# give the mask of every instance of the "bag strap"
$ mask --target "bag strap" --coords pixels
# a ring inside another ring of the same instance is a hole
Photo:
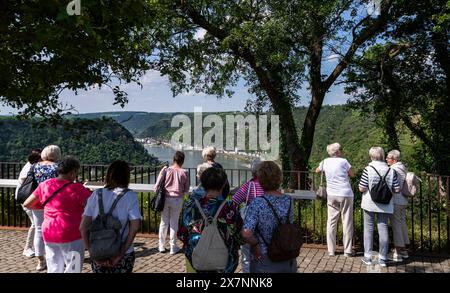
[[[262,198],[266,201],[268,205],[271,209],[273,213],[274,214],[276,219],[277,219],[278,225],[281,225],[282,223],[280,218],[276,212],[276,211],[273,206],[268,199],[264,196]]]
[[[99,213],[102,217],[104,214],[104,209],[102,195],[103,188],[99,188],[97,192],[98,200],[99,209]]]
[[[248,203],[249,197],[251,189],[251,186],[253,186],[254,192],[254,197],[256,197],[256,184],[252,181],[250,181],[248,186],[246,200],[245,204],[247,207]]]
[[[320,183],[320,187],[323,187],[323,179],[324,171],[323,166],[324,168],[324,164],[325,158],[322,162],[321,172]]]
[[[68,182],[66,183],[55,191],[51,196],[46,199],[42,205],[44,208],[46,204],[59,192],[64,188],[69,185],[73,183],[74,182]]]
[[[129,191],[131,190],[127,188],[126,188],[122,190],[118,195],[111,206],[111,207],[107,214],[111,215],[117,204],[122,197]]]
[[[205,214],[201,206],[199,201],[196,199],[194,199],[195,203],[199,210],[201,214],[203,219],[204,219],[206,227],[208,225],[209,225],[208,217]],[[226,200],[224,200],[219,207],[213,219],[214,224],[217,220],[219,214],[223,207],[226,203]]]

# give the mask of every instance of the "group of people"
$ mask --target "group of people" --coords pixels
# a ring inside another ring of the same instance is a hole
[[[177,246],[177,238],[183,243],[187,272],[219,272],[232,273],[237,269],[240,258],[243,273],[297,272],[296,257],[280,261],[273,261],[269,256],[269,248],[274,234],[281,222],[292,223],[294,219],[293,201],[290,196],[280,191],[283,175],[279,166],[273,161],[254,160],[251,165],[252,178],[233,191],[229,200],[230,185],[223,167],[215,161],[216,149],[208,146],[202,153],[204,162],[197,166],[198,185],[190,191],[189,172],[183,168],[185,155],[178,150],[174,156],[172,165],[161,169],[154,188],[163,186],[165,191],[165,202],[161,217],[158,249],[160,253],[166,252],[166,239],[169,231],[169,254],[176,254],[182,249]],[[119,253],[113,257],[99,261],[90,261],[93,272],[132,272],[135,259],[133,242],[140,226],[141,218],[137,193],[128,188],[130,181],[130,167],[125,161],[115,161],[108,167],[104,187],[93,192],[77,181],[80,166],[78,160],[70,156],[62,158],[60,148],[51,144],[42,150],[36,149],[31,152],[19,176],[19,186],[31,171],[39,185],[23,204],[32,224],[29,230],[23,254],[29,257],[36,256],[38,263],[36,269],[51,272],[81,272],[85,250],[90,248],[89,231],[94,219],[100,214],[108,211],[120,221],[121,248]],[[392,259],[399,261],[408,257],[406,247],[409,243],[406,221],[406,207],[409,200],[400,192],[406,176],[406,168],[400,161],[400,153],[396,150],[390,151],[386,158],[382,147],[372,147],[369,152],[371,163],[364,169],[358,188],[363,193],[361,205],[364,212],[364,264],[371,264],[372,258],[374,221],[377,217],[379,240],[379,264],[385,266],[389,258],[388,221],[391,218],[394,235],[395,250]],[[344,253],[348,257],[355,256],[352,249],[353,229],[353,192],[348,178],[355,175],[351,165],[343,156],[342,147],[337,143],[326,146],[329,157],[323,160],[315,172],[323,172],[326,178],[328,214],[327,227],[327,241],[329,256],[335,256],[337,222],[342,216]],[[395,195],[389,203],[381,204],[373,201],[370,195],[371,188],[383,179]],[[208,240],[215,254],[210,260],[207,252],[198,250],[206,248],[202,237]]]
[[[36,270],[41,271],[47,269],[48,273],[81,272],[84,259],[85,250],[89,250],[89,231],[92,222],[99,214],[100,210],[110,211],[114,203],[112,215],[121,221],[120,233],[123,244],[118,254],[113,257],[99,261],[91,261],[92,272],[132,272],[135,259],[133,245],[134,238],[139,229],[142,216],[139,209],[137,192],[127,189],[130,182],[130,168],[127,162],[121,161],[115,161],[108,167],[104,187],[93,192],[77,181],[80,164],[76,158],[69,156],[62,158],[60,147],[51,144],[42,150],[34,149],[28,157],[28,161],[21,171],[19,177],[19,187],[31,172],[39,185],[25,201],[23,206],[32,224],[29,230],[23,254],[28,257],[36,257],[38,261]],[[125,190],[120,200],[116,202],[116,197]]]
[[[378,262],[380,266],[385,266],[389,260],[400,261],[409,257],[406,248],[409,244],[408,229],[406,222],[406,208],[408,204],[408,197],[402,192],[402,188],[405,183],[407,172],[406,166],[400,161],[400,153],[397,149],[389,151],[386,157],[382,147],[372,147],[369,151],[370,163],[364,169],[358,187],[362,195],[361,207],[363,211],[364,225],[363,237],[364,253],[362,262],[367,265],[372,265],[373,233],[376,218],[379,237],[379,245]],[[350,257],[354,255],[352,248],[353,230],[353,205],[354,195],[350,184],[349,177],[355,177],[351,164],[343,156],[343,152],[339,143],[334,143],[327,146],[328,158],[324,159],[317,168],[316,172],[324,172],[327,184],[327,210],[328,214],[327,225],[327,243],[329,256],[334,256],[336,249],[336,240],[337,224],[340,217],[342,218],[344,255]],[[382,179],[393,194],[391,201],[385,203],[380,203],[373,200],[370,192]],[[388,223],[391,219],[395,249],[389,258],[389,242]]]

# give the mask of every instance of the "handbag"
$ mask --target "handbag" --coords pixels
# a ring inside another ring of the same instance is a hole
[[[167,170],[167,168],[165,168],[159,185],[157,188],[156,193],[150,200],[150,201],[149,205],[152,210],[156,212],[160,212],[163,211],[165,203],[165,195],[166,191],[165,186],[165,182]]]
[[[247,212],[249,196],[250,195],[251,185],[252,184],[255,197],[256,197],[256,186],[254,182],[250,182],[249,185],[247,192],[246,201],[245,203],[242,203],[240,208],[239,211],[242,219],[245,219],[246,212]]]
[[[16,199],[18,203],[23,204],[26,200],[34,191],[38,186],[38,183],[35,178],[34,174],[35,164],[33,164],[28,171],[26,179],[24,181],[18,189]]]
[[[318,199],[326,200],[327,198],[327,193],[325,185],[324,187],[323,178],[324,171],[323,166],[324,166],[324,162],[323,160],[322,167],[321,175],[320,179],[320,183],[319,187],[316,192],[316,195]]]

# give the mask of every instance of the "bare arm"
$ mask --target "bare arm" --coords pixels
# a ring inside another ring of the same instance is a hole
[[[23,206],[29,209],[34,209],[35,205],[39,202],[39,198],[36,195],[32,194],[25,200]]]
[[[242,238],[250,245],[252,254],[256,257],[259,262],[262,259],[261,248],[259,244],[259,242],[256,238],[253,233],[250,229],[242,229],[241,234]]]
[[[80,224],[80,231],[81,235],[84,245],[85,249],[89,249],[89,239],[88,235],[89,231],[89,227],[91,226],[92,221],[92,217],[87,216],[83,216],[82,220]]]
[[[141,220],[139,219],[137,220],[130,220],[129,225],[129,232],[126,240],[121,250],[121,255],[123,256],[125,253],[133,243],[134,240],[136,235],[140,228],[140,226]]]
[[[349,177],[355,177],[355,175],[354,171],[352,167],[350,167],[350,170],[349,168],[348,173]]]

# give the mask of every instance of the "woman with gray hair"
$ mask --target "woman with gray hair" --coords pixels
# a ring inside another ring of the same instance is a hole
[[[327,151],[329,158],[324,159],[319,165],[316,170],[317,173],[324,172],[326,177],[327,187],[327,211],[328,215],[327,224],[327,240],[328,252],[330,256],[335,256],[337,225],[340,215],[341,216],[343,225],[343,234],[344,256],[348,257],[353,256],[352,246],[353,232],[353,207],[354,195],[350,184],[349,177],[354,177],[354,172],[349,162],[344,158],[342,149],[340,143],[334,143],[327,146]]]
[[[222,169],[223,171],[223,166],[219,163],[215,161],[215,158],[217,154],[216,149],[214,146],[207,146],[209,147],[205,147],[202,151],[202,155],[204,162],[215,168]],[[227,182],[223,190],[223,197],[227,197],[229,195],[230,191],[230,185],[227,178]]]
[[[44,148],[41,153],[41,157],[42,161],[36,164],[34,170],[35,179],[39,184],[49,179],[58,177],[58,166],[57,162],[61,161],[61,151],[59,147],[55,145],[49,145]],[[38,203],[35,208],[32,210],[35,227],[35,235],[34,239],[35,255],[38,259],[38,264],[35,270],[41,271],[46,268],[45,255],[45,246],[43,238],[42,233],[41,227],[44,220],[44,210],[41,204]]]
[[[400,192],[393,195],[394,205],[394,211],[391,220],[393,233],[394,245],[395,247],[393,255],[392,260],[399,262],[409,257],[409,256],[405,247],[409,244],[408,229],[406,221],[406,209],[408,205],[408,198],[403,195],[400,190]],[[406,167],[400,160],[400,152],[397,150],[391,150],[388,154],[386,158],[386,163],[394,170],[395,170],[398,176],[399,186],[403,186],[408,171]]]
[[[252,178],[248,181],[244,183],[232,197],[232,201],[236,203],[240,207],[241,215],[242,219],[245,220],[245,216],[248,205],[257,197],[264,195],[264,191],[259,182],[257,176],[257,171],[262,161],[258,158],[252,161],[251,168]],[[241,245],[241,264],[243,273],[250,273],[250,257],[251,253],[249,244]]]
[[[376,187],[380,180],[384,180],[388,187],[392,193],[397,192],[400,190],[396,172],[389,167],[384,160],[385,156],[384,151],[381,147],[372,147],[369,151],[371,162],[364,170],[359,185],[359,190],[363,193],[362,197],[361,206],[364,212],[364,256],[361,261],[368,266],[372,264],[373,233],[375,216],[377,216],[379,240],[379,255],[378,257],[380,266],[386,267],[388,259],[389,244],[388,233],[388,217],[393,214],[393,198],[387,203],[381,203],[373,201],[371,193],[373,188]]]

